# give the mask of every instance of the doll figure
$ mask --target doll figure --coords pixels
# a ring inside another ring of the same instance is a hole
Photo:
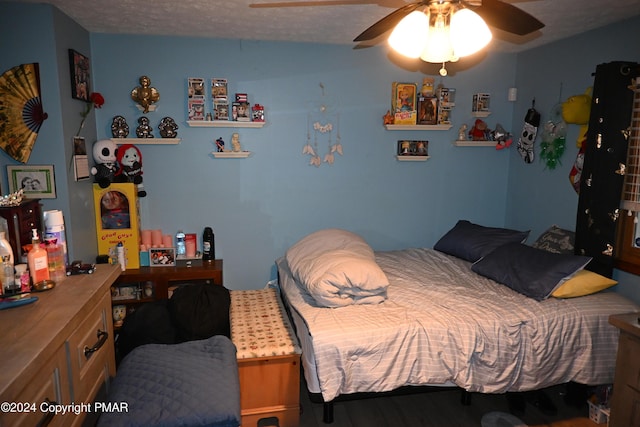
[[[220,139],[219,137],[216,141],[217,151],[220,152],[224,152],[225,143],[221,136]]]
[[[124,305],[117,305],[112,308],[113,314],[113,326],[116,327],[121,327],[123,324],[124,320],[126,316],[126,306]]]

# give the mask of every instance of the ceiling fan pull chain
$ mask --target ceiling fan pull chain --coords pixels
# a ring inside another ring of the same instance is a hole
[[[445,62],[442,63],[442,68],[440,69],[439,74],[444,77],[445,76],[447,76],[448,72],[445,67]]]

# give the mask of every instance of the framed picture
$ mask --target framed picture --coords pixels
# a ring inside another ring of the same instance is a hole
[[[425,140],[397,140],[397,155],[402,156],[428,156],[428,145],[429,141]]]
[[[10,192],[15,192],[23,188],[24,194],[27,198],[56,198],[54,171],[54,165],[19,165],[11,166],[7,166],[8,179],[10,188]]]
[[[90,65],[89,58],[72,49],[69,49],[70,74],[71,78],[71,92],[72,98],[88,102],[90,90],[89,86],[90,78]]]
[[[437,122],[438,100],[435,96],[427,97],[420,95],[418,98],[418,113],[417,124],[424,125],[435,125]]]
[[[175,248],[149,248],[150,266],[153,267],[159,267],[174,266],[176,265]]]

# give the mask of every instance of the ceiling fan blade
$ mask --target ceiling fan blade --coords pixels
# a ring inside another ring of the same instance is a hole
[[[482,5],[473,8],[474,11],[484,19],[487,24],[501,30],[518,35],[523,36],[536,31],[544,27],[544,24],[528,13],[512,5],[499,0],[482,0]]]
[[[375,23],[355,38],[353,42],[360,42],[370,40],[377,37],[396,26],[400,20],[401,20],[407,15],[412,12],[420,6],[424,4],[424,2],[417,2],[408,4],[396,10]]]
[[[346,5],[369,4],[376,4],[377,0],[319,0],[317,1],[294,1],[282,2],[260,3],[253,3],[249,4],[249,8],[271,8],[294,7],[317,6],[327,6]]]

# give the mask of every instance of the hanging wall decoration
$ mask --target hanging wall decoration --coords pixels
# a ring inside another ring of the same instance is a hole
[[[160,95],[156,88],[151,86],[151,79],[147,76],[141,76],[139,79],[140,85],[134,88],[131,93],[131,97],[137,105],[140,110],[142,110],[145,115],[151,111],[155,111],[156,107],[155,103],[159,102]]]
[[[29,158],[36,140],[38,132],[43,122],[47,118],[47,114],[43,112],[40,95],[39,63],[23,64],[12,68],[0,76],[0,147],[10,156],[19,162],[26,163]]]
[[[339,112],[334,101],[325,95],[324,90],[324,85],[319,83],[322,93],[321,98],[317,101],[310,104],[308,109],[307,122],[307,136],[306,143],[303,148],[303,155],[310,155],[310,160],[309,164],[318,167],[323,163],[333,164],[335,160],[335,153],[343,155],[340,132],[340,123]],[[321,158],[320,149],[320,144],[327,144],[327,150],[325,155]]]

